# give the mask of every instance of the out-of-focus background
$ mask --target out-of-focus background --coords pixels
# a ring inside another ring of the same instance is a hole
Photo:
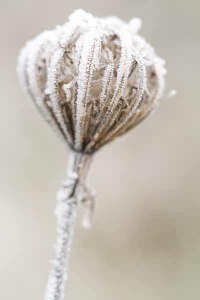
[[[55,234],[55,221],[53,213],[56,191],[65,172],[68,154],[64,146],[30,105],[22,92],[17,80],[15,71],[18,52],[27,40],[44,30],[65,22],[73,10],[80,7],[99,16],[114,14],[127,20],[134,16],[141,17],[143,21],[142,33],[155,47],[158,54],[166,59],[168,68],[167,83],[168,90],[175,88],[179,92],[175,98],[163,101],[156,114],[124,137],[102,149],[95,157],[90,174],[90,180],[97,192],[97,208],[93,228],[89,232],[82,229],[78,220],[72,255],[67,293],[70,300],[130,299],[139,300],[200,300],[199,282],[200,278],[200,135],[199,67],[200,39],[200,2],[181,0],[122,0],[99,0],[95,1],[77,0],[54,1],[50,0],[0,0],[0,123],[0,152],[0,298],[7,300],[43,299],[50,259],[53,255],[52,245]]]

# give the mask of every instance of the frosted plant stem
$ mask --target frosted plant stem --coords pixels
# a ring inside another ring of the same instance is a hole
[[[75,219],[77,212],[79,202],[81,198],[81,195],[79,195],[81,189],[79,189],[85,179],[86,174],[88,170],[90,159],[91,161],[91,156],[85,154],[79,153],[71,152],[69,162],[67,177],[58,193],[57,197],[57,201],[58,201],[55,213],[57,218],[57,237],[55,247],[55,259],[53,260],[52,269],[49,277],[45,296],[45,300],[64,300],[64,286],[67,279],[69,257],[71,246],[74,224]]]

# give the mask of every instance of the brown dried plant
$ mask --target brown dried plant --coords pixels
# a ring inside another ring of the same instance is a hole
[[[67,274],[67,267],[72,236],[74,220],[80,202],[84,203],[88,209],[88,217],[85,221],[85,225],[89,226],[89,220],[94,207],[93,196],[86,183],[86,177],[92,156],[97,150],[117,137],[125,133],[142,121],[154,111],[160,102],[165,82],[164,77],[166,71],[164,67],[164,61],[155,54],[154,50],[138,33],[141,24],[140,19],[135,18],[126,23],[115,17],[97,18],[79,9],[71,15],[68,22],[52,31],[46,31],[27,43],[20,54],[18,65],[18,73],[22,86],[32,99],[34,104],[45,119],[70,148],[71,152],[67,176],[58,194],[58,202],[56,213],[58,220],[57,230],[56,255],[49,278],[45,300],[64,300],[64,285]]]

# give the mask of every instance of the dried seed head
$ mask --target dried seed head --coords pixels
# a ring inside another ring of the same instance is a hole
[[[52,31],[46,31],[27,43],[19,56],[18,72],[22,84],[43,116],[60,136],[76,151],[92,153],[102,146],[135,126],[150,114],[157,106],[162,95],[164,86],[164,76],[166,72],[164,65],[164,61],[155,54],[154,50],[138,33],[141,23],[137,18],[132,19],[128,24],[115,17],[97,18],[79,9],[71,15],[68,22]]]

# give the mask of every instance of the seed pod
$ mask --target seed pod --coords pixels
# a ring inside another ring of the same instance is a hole
[[[137,33],[140,23],[138,19],[134,19],[128,24],[114,17],[101,19],[95,18],[90,14],[78,10],[70,17],[68,22],[52,31],[46,31],[27,43],[21,54],[19,61],[19,73],[23,87],[28,91],[40,112],[50,124],[64,139],[73,150],[86,153],[92,153],[118,136],[123,134],[147,117],[157,106],[163,91],[165,70],[163,60],[157,57],[152,47]]]

